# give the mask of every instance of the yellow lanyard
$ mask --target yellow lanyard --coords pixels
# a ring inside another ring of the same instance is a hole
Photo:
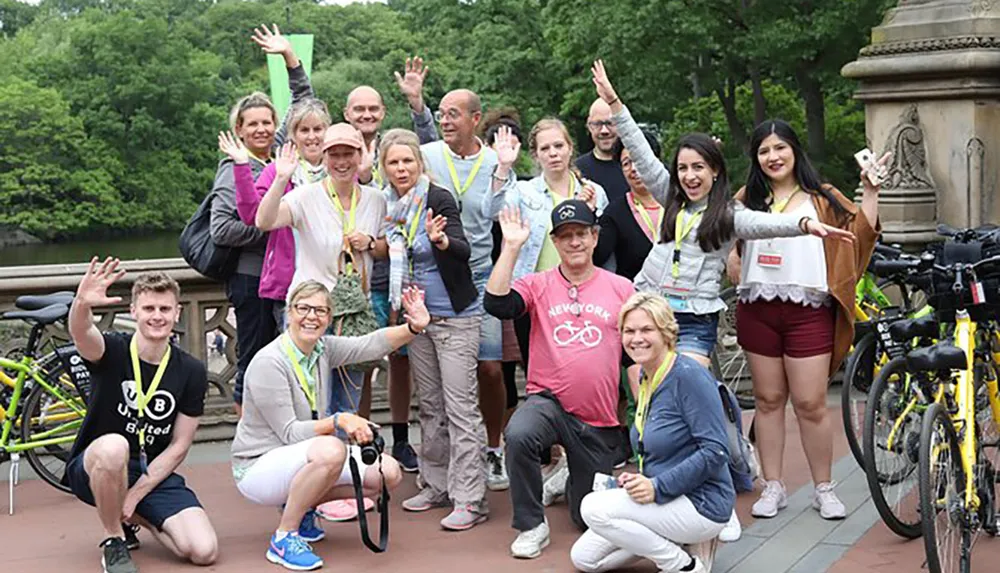
[[[356,224],[356,217],[358,194],[358,188],[354,187],[352,190],[351,204],[349,214],[346,218],[345,216],[344,209],[338,196],[332,186],[330,179],[325,179],[327,190],[336,209],[341,216],[343,228],[343,234],[346,235],[354,231]]]
[[[381,189],[383,185],[384,181],[377,164],[372,166],[372,180],[376,185],[376,187]]]
[[[142,377],[138,350],[137,335],[133,335],[130,344],[130,351],[135,385],[138,426],[138,434],[140,454],[140,463],[143,473],[146,473],[145,435],[144,425],[141,421],[150,398],[154,395],[163,377],[169,362],[171,354],[171,348],[168,344],[149,386],[144,392],[142,385]]]
[[[640,380],[639,393],[635,415],[634,422],[638,434],[639,448],[638,460],[640,474],[643,470],[645,452],[643,442],[644,428],[652,395],[663,381],[674,361],[676,356],[675,352],[669,351],[653,376],[652,380],[645,376]]]
[[[801,188],[797,185],[791,193],[784,199],[776,203],[773,203],[770,209],[770,212],[779,214],[784,212],[792,198],[801,191]],[[773,199],[773,192],[772,194],[772,201]]]
[[[480,156],[474,164],[464,184],[460,184],[457,172],[452,158],[450,150],[444,142],[442,142],[443,152],[444,156],[454,188],[455,193],[460,197],[469,189],[482,164],[485,157],[485,150],[480,149]]]
[[[682,241],[699,222],[703,213],[708,205],[700,208],[685,221],[686,213],[683,209],[678,212],[675,221],[675,234],[674,232],[675,247],[672,266],[672,275],[675,279],[679,277],[680,273],[680,258]]]
[[[649,230],[652,237],[652,243],[655,245],[659,240],[659,233],[662,223],[665,209],[661,208],[658,209],[658,217],[656,226],[654,227],[651,219],[646,209],[639,199],[634,194],[630,193],[630,194],[638,212]]]
[[[314,417],[316,416],[316,408],[315,389],[309,385],[301,365],[292,347],[292,343],[286,333],[282,338],[282,345],[292,365],[294,372],[302,390],[306,397]],[[314,380],[318,369],[314,368],[312,374]]]
[[[411,248],[416,238],[421,215],[421,210],[423,198],[422,197],[418,200],[418,204],[413,219],[410,223],[408,232],[406,229],[404,223],[400,223],[400,229],[405,237],[408,248]]]
[[[271,161],[270,157],[263,159],[258,156],[252,152],[248,149],[247,151],[249,158],[258,162],[263,166],[269,165]]]

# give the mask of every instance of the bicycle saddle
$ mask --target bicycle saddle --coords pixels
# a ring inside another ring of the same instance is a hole
[[[65,304],[60,304],[56,303],[37,310],[23,310],[7,312],[2,315],[6,319],[19,319],[44,325],[51,324],[64,318],[69,314],[69,307]]]
[[[893,340],[897,342],[905,342],[917,338],[937,338],[939,331],[939,324],[935,316],[931,315],[918,318],[902,320],[892,323],[889,327],[889,333]]]
[[[928,347],[916,349],[907,354],[906,359],[907,369],[913,372],[922,371],[953,370],[964,370],[967,366],[967,359],[965,351],[948,341],[943,341]]]
[[[64,304],[69,305],[72,303],[75,293],[71,291],[61,291],[44,295],[24,295],[17,298],[14,303],[17,308],[24,310],[38,310],[54,304]]]

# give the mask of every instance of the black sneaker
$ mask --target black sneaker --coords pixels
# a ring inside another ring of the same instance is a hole
[[[401,442],[393,444],[392,453],[392,457],[395,458],[404,472],[411,473],[417,472],[419,468],[417,455],[410,444],[405,442]]]
[[[139,525],[124,523],[122,525],[125,537],[125,542],[126,546],[130,551],[134,551],[140,549],[140,542],[137,536],[140,529],[141,529]]]
[[[122,538],[112,537],[103,541],[100,546],[103,550],[102,564],[104,573],[138,573],[138,569],[132,560],[126,543]]]

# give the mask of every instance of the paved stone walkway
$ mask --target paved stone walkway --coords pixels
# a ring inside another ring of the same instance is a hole
[[[720,548],[713,571],[717,573],[896,573],[921,571],[923,563],[922,541],[902,542],[879,523],[861,472],[848,452],[839,421],[839,409],[831,408],[836,423],[834,478],[840,482],[838,492],[851,514],[842,522],[826,522],[810,506],[812,486],[799,442],[797,424],[789,411],[785,477],[791,495],[789,507],[773,520],[752,520],[748,511],[757,494],[742,494],[737,508],[745,528],[743,540]],[[325,571],[490,572],[518,571],[573,572],[568,556],[577,533],[570,523],[565,505],[557,505],[546,511],[552,531],[552,543],[539,560],[518,562],[508,556],[507,549],[514,536],[507,493],[490,493],[491,520],[465,533],[442,532],[437,522],[447,511],[437,510],[417,515],[401,511],[399,502],[416,491],[412,475],[393,497],[390,550],[384,555],[373,555],[360,544],[357,523],[326,524],[327,539],[315,545],[326,563]],[[23,463],[24,480],[16,489],[17,514],[6,516],[6,503],[0,504],[0,531],[5,552],[4,572],[33,572],[99,571],[97,517],[89,507],[31,477]],[[228,443],[196,444],[182,471],[208,510],[220,537],[221,559],[212,568],[200,569],[179,564],[146,533],[139,534],[144,547],[133,555],[144,573],[183,571],[252,572],[283,571],[263,559],[268,537],[278,518],[274,510],[255,506],[242,498],[233,485],[228,466]],[[991,571],[989,564],[1000,562],[1000,541],[983,537],[975,548],[976,571]],[[656,569],[647,563],[629,571],[652,572]],[[377,530],[377,514],[370,514],[370,526]],[[0,479],[7,480],[7,464],[0,468]],[[6,480],[0,484],[6,499]]]

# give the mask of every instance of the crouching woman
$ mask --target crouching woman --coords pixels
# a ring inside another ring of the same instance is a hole
[[[625,567],[643,558],[653,561],[661,572],[708,571],[705,564],[682,549],[681,545],[700,543],[717,537],[731,516],[736,496],[729,472],[724,415],[715,379],[694,359],[676,352],[678,325],[666,300],[656,293],[636,293],[622,306],[619,321],[623,346],[632,359],[642,367],[635,422],[630,434],[634,451],[639,453],[639,474],[623,473],[617,479],[617,487],[588,494],[581,502],[581,515],[590,529],[574,544],[570,555],[576,568],[589,572],[603,572]]]
[[[402,301],[407,323],[354,338],[325,335],[333,309],[329,291],[320,282],[309,280],[299,284],[288,299],[286,332],[258,352],[247,369],[244,386],[244,413],[238,424],[232,447],[233,474],[242,495],[255,503],[281,508],[281,517],[266,554],[268,560],[294,570],[311,570],[322,566],[322,562],[309,545],[325,536],[317,521],[314,507],[330,500],[354,498],[348,459],[355,458],[362,476],[364,496],[375,497],[380,493],[383,479],[390,490],[399,485],[402,475],[397,461],[385,454],[370,467],[362,463],[359,445],[372,442],[374,435],[369,421],[348,411],[321,418],[316,413],[327,411],[326,400],[333,370],[340,366],[377,360],[414,339],[430,322],[421,291],[412,288],[403,293]]]

